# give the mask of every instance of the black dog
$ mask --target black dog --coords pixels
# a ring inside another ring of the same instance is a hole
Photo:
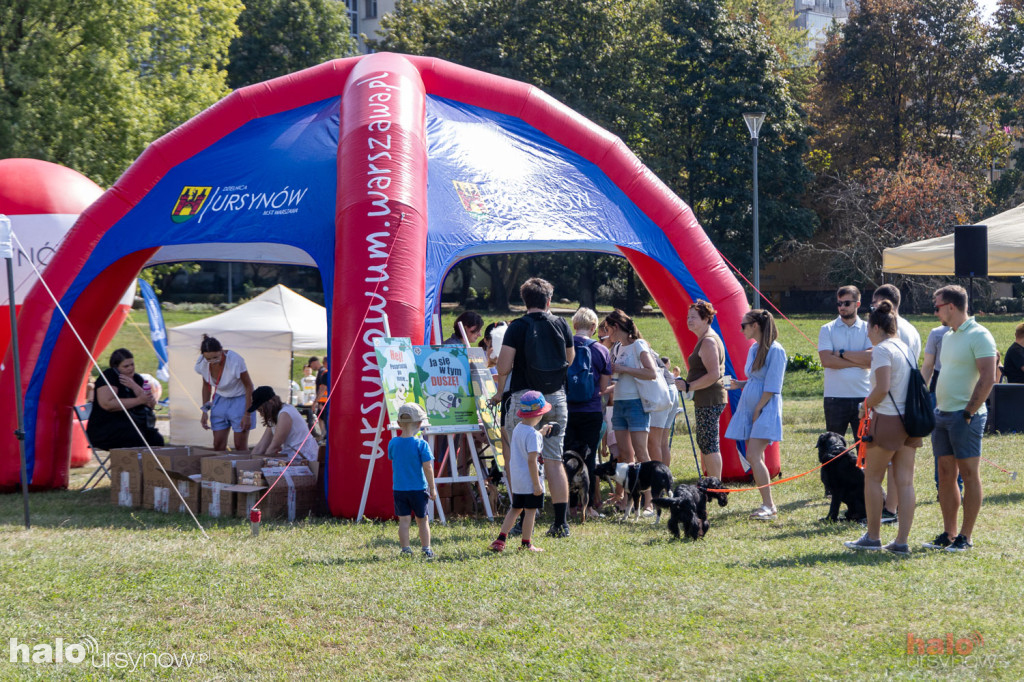
[[[831,502],[828,514],[823,520],[837,522],[841,503],[845,503],[847,508],[845,519],[851,521],[859,521],[866,518],[864,494],[864,472],[856,466],[857,457],[854,451],[843,453],[848,448],[844,437],[834,432],[825,432],[819,436],[817,443],[819,461],[824,464],[830,462],[821,469],[821,477],[826,489],[831,492]],[[838,457],[838,461],[830,461]]]
[[[574,450],[565,450],[562,461],[568,481],[570,496],[570,502],[576,501],[575,506],[579,507],[582,521],[586,520],[590,501],[589,497],[590,487],[589,476],[584,457]]]
[[[624,488],[631,501],[631,505],[624,514],[623,521],[627,518],[632,510],[636,509],[636,518],[639,519],[643,507],[640,503],[642,495],[646,490],[650,490],[653,497],[660,497],[671,490],[673,482],[671,471],[665,464],[655,461],[649,461],[637,464],[618,463],[617,459],[613,458],[595,467],[595,475],[607,481],[613,481]],[[655,523],[660,521],[661,510],[659,506]]]
[[[680,524],[687,537],[695,540],[704,536],[710,526],[707,517],[707,502],[709,498],[718,500],[719,506],[727,506],[728,493],[712,492],[723,487],[719,479],[711,477],[700,478],[696,485],[685,484],[677,486],[671,498],[657,498],[652,501],[660,508],[667,508],[671,512],[667,527],[676,539],[680,538]]]

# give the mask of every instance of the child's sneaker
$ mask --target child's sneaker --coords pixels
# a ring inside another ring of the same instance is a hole
[[[521,551],[541,552],[545,551],[543,549],[537,546],[531,542],[530,544],[523,543],[519,546]]]
[[[498,553],[502,552],[505,548],[505,542],[501,540],[494,540],[489,547],[490,551]]]
[[[413,554],[411,547],[407,546],[401,548],[401,555],[404,556],[412,556]]]
[[[429,560],[433,560],[435,558],[435,554],[431,547],[422,547],[422,553],[425,559]]]

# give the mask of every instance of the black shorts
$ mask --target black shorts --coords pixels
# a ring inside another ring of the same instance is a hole
[[[544,502],[544,494],[537,495],[529,494],[520,494],[512,493],[512,508],[523,509],[542,509]]]
[[[414,491],[393,491],[395,514],[400,517],[413,515],[417,518],[426,518],[427,505],[429,498],[427,491],[423,490],[416,490]]]

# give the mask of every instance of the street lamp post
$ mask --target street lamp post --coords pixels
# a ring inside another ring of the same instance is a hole
[[[751,136],[753,151],[753,264],[754,308],[761,308],[759,269],[759,222],[758,199],[758,150],[759,130],[766,116],[765,112],[745,112],[743,116]]]

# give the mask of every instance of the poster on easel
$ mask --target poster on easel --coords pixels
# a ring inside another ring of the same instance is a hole
[[[392,425],[395,424],[400,406],[409,402],[424,404],[419,384],[420,377],[411,339],[399,337],[382,337],[374,340],[374,348],[381,378],[387,412]]]
[[[457,433],[476,429],[479,424],[470,373],[470,367],[466,347],[453,345],[433,345],[429,346],[413,346],[413,352],[417,367],[420,404],[425,408],[433,433]]]
[[[480,422],[483,426],[496,460],[499,466],[504,466],[499,418],[497,409],[489,405],[488,400],[497,390],[491,370],[487,365],[487,358],[484,350],[480,348],[468,348],[468,357],[474,393],[474,398]]]

